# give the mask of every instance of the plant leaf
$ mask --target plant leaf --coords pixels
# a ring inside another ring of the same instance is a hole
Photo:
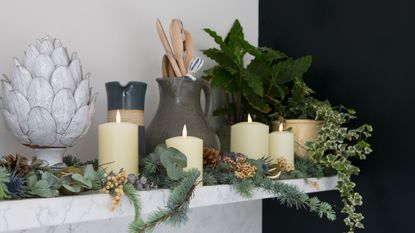
[[[214,31],[208,28],[204,28],[203,30],[208,33],[221,48],[222,48],[226,46],[221,36],[220,36]]]
[[[78,182],[87,188],[90,189],[92,188],[92,181],[86,178],[79,174],[72,174],[72,179]]]

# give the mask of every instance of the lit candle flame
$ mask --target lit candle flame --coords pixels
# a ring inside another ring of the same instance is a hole
[[[182,135],[183,137],[187,137],[187,129],[186,124],[185,124],[182,131]]]
[[[117,110],[116,119],[116,123],[121,123],[121,117],[120,112],[121,111]]]
[[[283,130],[283,123],[280,123],[279,128],[279,132],[282,132]]]
[[[252,119],[249,113],[248,115],[248,123],[252,123]]]

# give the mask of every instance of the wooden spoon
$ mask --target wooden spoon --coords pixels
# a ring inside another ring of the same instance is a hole
[[[183,41],[182,30],[182,25],[180,20],[178,19],[173,19],[170,25],[170,33],[172,44],[174,54],[174,58],[177,60],[177,64],[179,65],[180,70],[182,74],[186,74],[187,69],[186,69],[184,61]]]
[[[170,63],[177,77],[182,77],[182,74],[180,69],[174,57],[168,40],[161,23],[159,19],[157,19],[156,24],[157,31],[162,44],[167,56]]]
[[[168,77],[177,77],[174,72],[173,68],[169,62],[167,65],[167,69]]]
[[[167,55],[163,55],[162,62],[162,76],[163,78],[167,78],[168,76],[168,70],[169,66],[168,68],[169,63]]]
[[[185,36],[185,40],[184,42],[185,46],[184,51],[185,51],[184,58],[185,67],[187,67],[188,68],[191,61],[193,57],[193,44],[191,34],[186,30],[184,30]],[[189,72],[187,69],[187,73]]]

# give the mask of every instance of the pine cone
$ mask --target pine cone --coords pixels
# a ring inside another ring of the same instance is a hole
[[[203,166],[207,168],[216,168],[219,164],[221,159],[220,152],[217,150],[213,148],[209,148],[205,147],[203,150]]]
[[[22,177],[26,175],[30,170],[30,165],[28,162],[27,158],[22,156],[18,154],[14,155],[10,154],[8,155],[3,157],[0,161],[0,166],[2,166],[7,167],[10,171],[14,172],[20,177]]]

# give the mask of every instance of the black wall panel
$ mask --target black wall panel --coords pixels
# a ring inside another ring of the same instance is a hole
[[[351,0],[347,1],[319,0],[278,0],[270,1],[260,0],[259,40],[261,45],[284,51],[292,56],[300,56],[309,54],[313,56],[313,65],[306,78],[311,87],[317,91],[320,98],[329,99],[335,104],[342,104],[358,111],[359,117],[355,124],[370,122],[375,128],[374,136],[371,141],[374,151],[366,162],[358,162],[362,169],[361,175],[355,179],[358,184],[357,189],[364,195],[364,205],[361,209],[365,216],[366,229],[357,232],[379,233],[384,232],[415,232],[414,198],[415,128],[415,13],[415,1],[407,0],[382,1],[378,0]],[[342,220],[330,223],[304,211],[295,211],[280,207],[276,201],[264,200],[263,233],[280,232],[343,232]],[[330,201],[340,206],[336,192],[317,194],[322,199]]]

